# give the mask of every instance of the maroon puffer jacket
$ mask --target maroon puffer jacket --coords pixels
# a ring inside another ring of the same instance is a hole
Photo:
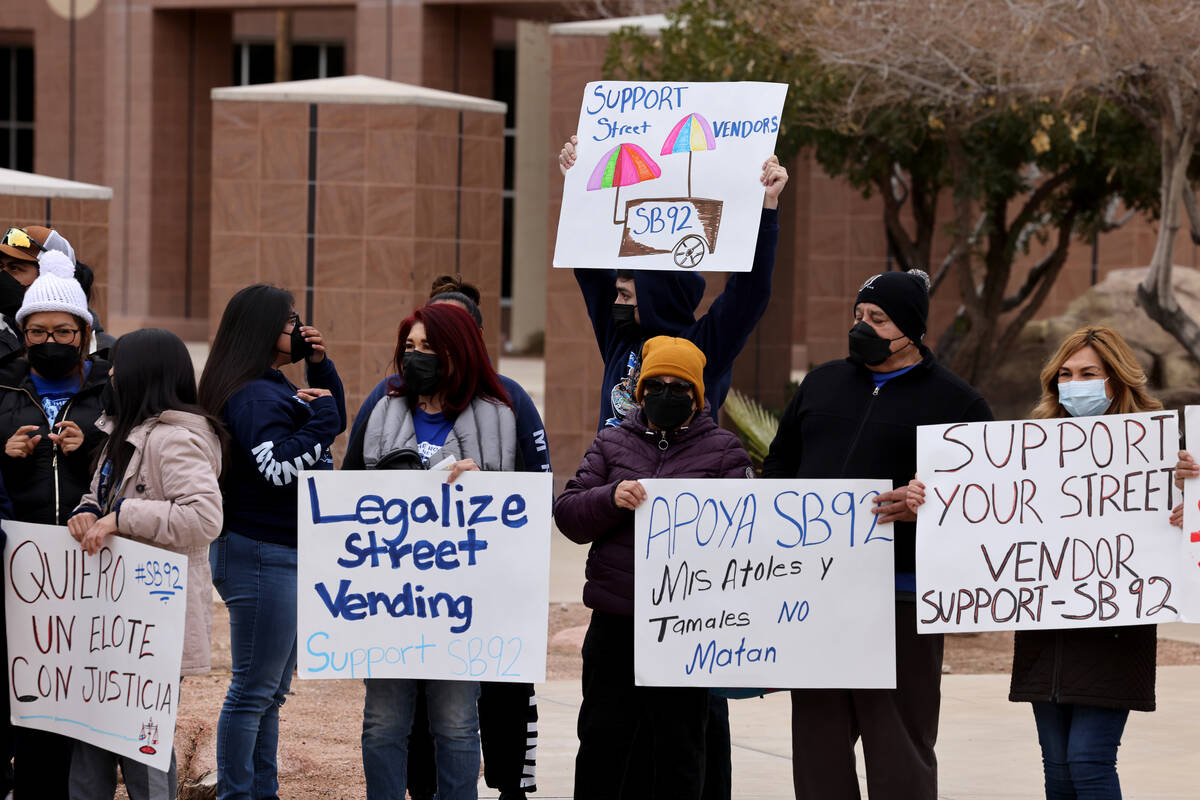
[[[632,617],[634,606],[634,511],[618,508],[613,501],[614,488],[620,481],[653,478],[746,478],[754,475],[748,456],[736,436],[718,427],[707,411],[698,413],[689,427],[665,435],[666,448],[661,447],[663,433],[649,430],[640,408],[619,427],[603,429],[590,446],[578,470],[554,504],[554,518],[560,531],[577,544],[590,543],[583,599],[588,608]]]

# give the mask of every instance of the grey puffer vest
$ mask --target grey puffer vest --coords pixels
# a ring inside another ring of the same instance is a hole
[[[512,471],[516,469],[517,449],[515,415],[507,405],[476,397],[456,418],[443,446],[427,460],[427,464],[435,464],[450,456],[457,460],[472,458],[484,471]],[[417,440],[412,415],[405,397],[383,397],[372,411],[366,426],[363,443],[363,458],[366,468],[373,469],[384,456],[400,449],[417,449]]]

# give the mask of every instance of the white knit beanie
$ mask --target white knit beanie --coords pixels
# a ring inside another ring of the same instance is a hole
[[[39,275],[27,289],[21,306],[16,315],[17,323],[23,325],[26,318],[33,314],[41,312],[66,312],[90,322],[91,317],[83,289],[74,277],[75,267],[70,258],[60,251],[44,250],[38,256]]]

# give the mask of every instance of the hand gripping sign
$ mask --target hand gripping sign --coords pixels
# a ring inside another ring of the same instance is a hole
[[[50,731],[81,740],[161,770],[168,769],[173,746],[186,609],[188,564],[185,556],[120,537],[109,537],[96,556],[87,555],[64,527],[5,521],[5,599],[10,687],[10,716],[13,725]]]
[[[1181,530],[1169,524],[1170,510],[1180,497],[1172,479],[1179,445],[1175,412],[1158,411],[1136,414],[924,426],[918,428],[918,476],[926,485],[926,501],[919,511],[917,529],[918,628],[923,632],[1071,628],[1168,622],[1189,615],[1199,574],[1188,567]]]
[[[586,86],[578,127],[578,163],[566,175],[554,260],[554,267],[633,269],[750,271],[753,259],[764,191],[758,180],[762,165],[774,151],[787,84],[755,83],[670,83],[592,82]]]
[[[635,514],[635,678],[638,685],[785,688],[895,688],[894,627],[895,614],[892,524],[880,525],[871,510],[878,493],[892,489],[889,481],[875,480],[642,480],[648,496]]]
[[[301,678],[415,678],[533,683],[544,681],[547,638],[551,474],[470,472],[447,484],[444,470],[304,472],[298,497],[298,673]]]

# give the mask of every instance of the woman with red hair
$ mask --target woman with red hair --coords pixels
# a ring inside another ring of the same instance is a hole
[[[515,418],[506,393],[488,359],[479,329],[469,313],[454,305],[445,302],[419,308],[400,324],[394,362],[399,374],[352,439],[342,469],[430,468],[452,460],[447,482],[470,470],[516,470],[519,462]],[[429,722],[435,741],[438,795],[441,800],[476,800],[480,755],[477,706],[479,682],[402,679],[366,679],[362,748],[368,800],[404,797],[407,783],[407,743],[413,720],[413,709],[418,688],[423,684],[428,703]]]

